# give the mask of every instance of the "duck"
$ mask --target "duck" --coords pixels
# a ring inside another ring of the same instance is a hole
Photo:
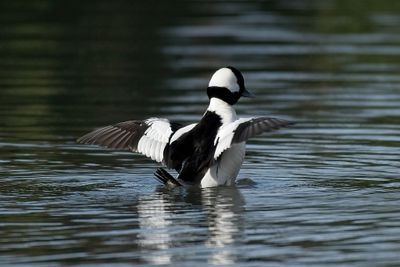
[[[96,129],[84,135],[77,140],[78,144],[98,145],[109,149],[126,150],[142,154],[164,166],[156,169],[154,175],[162,184],[173,187],[188,186],[197,186],[204,188],[224,185],[229,186],[234,184],[244,161],[246,149],[246,142],[251,138],[266,132],[274,131],[294,124],[294,122],[282,119],[265,116],[257,116],[242,118],[238,117],[234,107],[241,97],[254,97],[246,88],[243,75],[239,70],[231,66],[218,69],[212,76],[206,90],[209,100],[209,104],[202,118],[197,122],[185,126],[167,119],[154,117],[143,120],[131,120],[117,123]],[[164,168],[174,169],[178,176],[174,177]]]

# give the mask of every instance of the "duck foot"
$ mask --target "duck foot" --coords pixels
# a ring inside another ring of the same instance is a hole
[[[158,168],[154,174],[158,180],[162,183],[167,186],[182,186],[182,184],[177,180],[163,168]]]

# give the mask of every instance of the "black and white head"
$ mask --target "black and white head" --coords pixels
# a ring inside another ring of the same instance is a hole
[[[241,97],[252,97],[252,94],[246,90],[243,76],[240,71],[233,67],[229,66],[220,69],[215,72],[212,77],[209,83],[207,90],[208,97],[211,99],[212,97],[218,98],[226,102],[231,105],[235,104]]]

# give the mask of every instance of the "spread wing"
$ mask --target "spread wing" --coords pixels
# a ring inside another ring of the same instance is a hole
[[[168,143],[171,136],[177,129],[181,127],[178,123],[171,123],[168,119],[155,118],[151,118],[143,121],[137,121],[135,120],[122,122],[97,129],[83,136],[77,140],[78,143],[85,144],[94,144],[109,148],[123,150],[130,150],[134,152],[138,152],[158,162],[164,162],[163,154],[164,150]]]
[[[279,129],[280,128],[289,126],[295,123],[284,120],[275,118],[263,117],[256,117],[254,118],[242,118],[235,121],[221,128],[216,137],[215,141],[216,149],[214,155],[214,159],[216,159],[227,149],[231,146],[231,144],[244,142],[251,138],[264,132],[267,132]]]

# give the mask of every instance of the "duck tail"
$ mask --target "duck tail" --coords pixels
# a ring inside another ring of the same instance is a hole
[[[157,179],[163,184],[167,186],[182,186],[182,184],[177,180],[163,168],[158,168],[154,174]]]

